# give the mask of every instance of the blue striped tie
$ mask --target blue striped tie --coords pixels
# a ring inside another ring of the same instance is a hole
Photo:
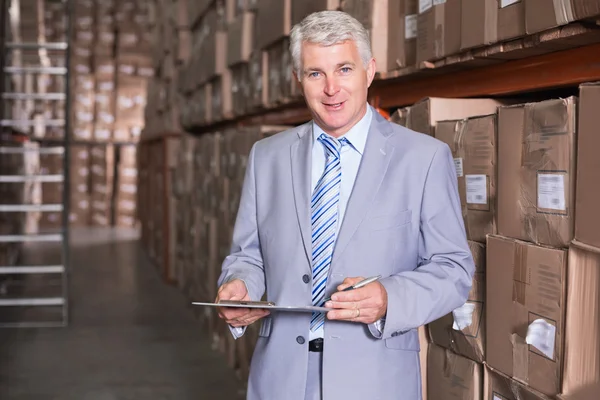
[[[312,304],[316,306],[322,306],[325,295],[325,288],[336,237],[338,218],[338,209],[341,181],[341,172],[340,151],[342,146],[347,143],[345,138],[338,140],[322,133],[318,139],[325,147],[326,155],[326,164],[324,172],[314,190],[311,201],[312,251],[312,273],[313,279]],[[325,313],[313,313],[310,325],[311,331],[315,331],[324,325]]]

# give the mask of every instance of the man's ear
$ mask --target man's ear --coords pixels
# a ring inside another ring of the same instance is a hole
[[[376,61],[373,57],[369,62],[367,66],[367,71],[366,69],[368,82],[368,87],[370,87],[374,79],[376,73],[376,69],[377,65],[376,66]]]

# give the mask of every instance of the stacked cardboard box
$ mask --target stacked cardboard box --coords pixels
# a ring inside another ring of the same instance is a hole
[[[413,130],[433,136],[448,144],[453,153],[464,219],[468,234],[469,244],[476,266],[476,271],[467,303],[452,313],[422,328],[421,353],[421,367],[428,399],[481,399],[483,374],[481,363],[485,362],[485,298],[486,264],[485,234],[495,232],[494,197],[488,185],[484,198],[479,198],[482,189],[473,194],[471,178],[485,176],[486,183],[494,179],[496,123],[494,113],[505,102],[489,99],[458,99],[426,98],[410,107],[398,110],[392,115],[392,120]],[[461,388],[450,389],[457,378],[463,382]],[[451,397],[446,390],[450,390]]]
[[[161,269],[161,273],[166,281],[175,282],[174,263],[175,248],[171,234],[176,231],[174,214],[175,204],[175,198],[171,196],[173,171],[177,163],[177,154],[180,141],[179,137],[165,137],[160,140],[149,142],[137,149],[135,155],[137,168],[130,167],[130,162],[124,160],[133,158],[132,149],[123,149],[120,156],[123,167],[118,170],[119,178],[127,186],[134,179],[133,175],[137,174],[138,185],[135,195],[131,194],[132,187],[123,187],[130,192],[117,197],[117,200],[127,200],[122,203],[120,224],[124,225],[131,220],[130,216],[136,216],[141,222],[141,240],[148,252],[151,260]],[[135,208],[133,213],[130,205],[134,196]]]
[[[185,85],[186,81],[182,67],[190,59],[192,48],[192,38],[190,28],[192,21],[190,15],[195,3],[188,0],[175,0],[177,1],[151,3],[152,7],[151,20],[152,65],[156,75],[148,81],[147,96],[148,100],[145,110],[145,124],[144,137],[152,137],[166,133],[182,132],[181,122],[185,119],[183,115],[187,111],[186,118],[194,118],[198,108],[188,111],[187,107],[195,105],[182,101],[184,87],[186,95],[192,93],[193,87]]]
[[[168,139],[143,146],[138,157],[140,168],[138,199],[140,219],[145,222],[142,226],[142,240],[150,255],[163,269],[164,279],[176,283],[191,300],[212,301],[216,297],[217,281],[224,258],[229,254],[233,228],[239,204],[248,155],[253,144],[264,137],[285,130],[287,126],[253,126],[194,137],[186,135],[176,139]],[[242,340],[234,341],[227,328],[212,310],[195,308],[214,341],[214,346],[224,353],[230,365],[244,378],[248,375],[249,363],[258,332],[258,324],[252,326]],[[171,210],[167,213],[157,213],[156,209]]]
[[[148,31],[150,12],[147,2],[133,0],[113,1],[76,0],[74,21],[74,38],[71,55],[72,71],[71,87],[73,103],[71,115],[72,128],[71,132],[73,140],[92,144],[89,161],[90,179],[88,192],[91,217],[85,219],[96,225],[108,226],[114,223],[127,226],[134,225],[135,190],[136,180],[135,164],[130,160],[124,164],[119,164],[116,155],[125,152],[113,147],[114,142],[134,143],[139,140],[144,123],[144,109],[146,102],[146,82],[154,73],[151,57],[151,49]],[[112,188],[120,179],[124,171],[128,171],[127,177],[123,176],[124,180],[128,179],[129,211],[124,211],[126,200],[115,195],[125,196]],[[85,195],[80,184],[72,186],[80,197]],[[72,169],[77,168],[77,160],[73,157]],[[72,199],[73,204],[84,204],[78,199]]]
[[[137,221],[136,216],[137,184],[137,176],[136,147],[132,145],[119,147],[119,161],[116,178],[115,215],[115,226],[131,227],[135,226]]]
[[[113,145],[93,145],[90,150],[91,156],[91,192],[92,214],[91,216],[92,224],[96,226],[108,226],[112,225],[111,208],[113,194],[114,172],[115,158]]]
[[[598,231],[600,195],[597,183],[597,179],[600,173],[600,164],[595,154],[600,142],[597,133],[598,120],[597,111],[600,100],[600,83],[591,83],[580,86],[579,114],[577,142],[577,180],[576,191],[575,238],[569,249],[569,266],[567,280],[567,297],[566,306],[564,372],[562,378],[562,394],[584,399],[589,397],[576,397],[576,393],[588,391],[590,399],[597,397],[600,386],[600,235]]]

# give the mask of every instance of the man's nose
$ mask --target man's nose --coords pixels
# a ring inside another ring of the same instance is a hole
[[[336,94],[339,90],[339,86],[335,77],[327,77],[325,84],[324,92],[329,96],[332,96]]]

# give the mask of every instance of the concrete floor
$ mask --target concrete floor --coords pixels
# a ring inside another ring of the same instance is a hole
[[[188,302],[176,288],[165,285],[160,279],[155,267],[149,264],[139,247],[135,232],[103,229],[72,230],[70,293],[70,325],[65,328],[33,329],[0,329],[0,400],[87,400],[240,399],[244,398],[243,386],[226,365],[222,356],[211,349],[209,341],[189,307]]]

